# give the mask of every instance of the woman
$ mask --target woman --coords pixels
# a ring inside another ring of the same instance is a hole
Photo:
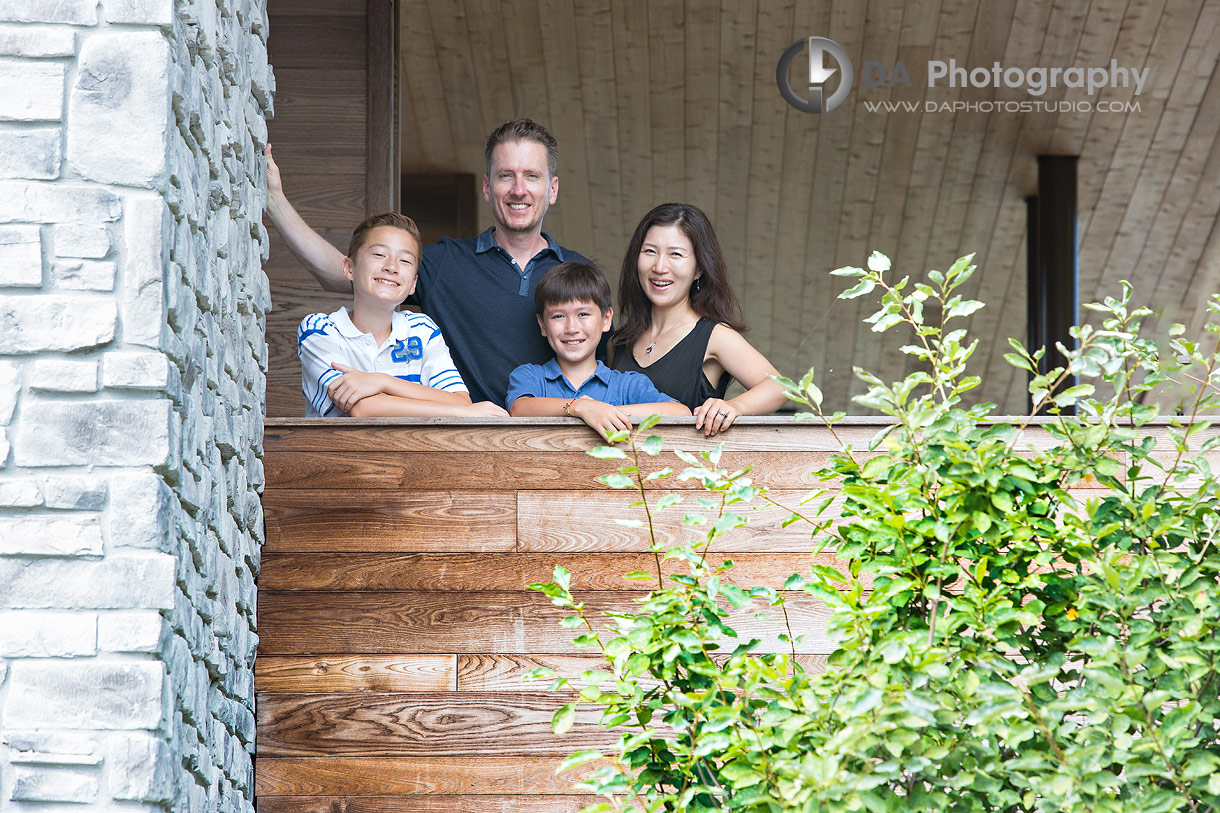
[[[619,298],[621,323],[613,337],[611,366],[618,370],[643,372],[658,389],[692,408],[697,428],[711,436],[729,427],[741,414],[770,414],[787,400],[781,386],[768,376],[778,374],[774,367],[742,337],[740,306],[732,291],[718,239],[705,214],[693,205],[667,202],[651,210],[637,226],[622,265]],[[723,399],[731,377],[745,385],[747,391],[730,400]]]

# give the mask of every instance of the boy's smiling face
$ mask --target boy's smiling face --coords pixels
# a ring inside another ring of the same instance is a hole
[[[352,280],[355,298],[398,305],[415,290],[420,252],[419,244],[409,232],[393,226],[379,226],[369,231],[363,244],[357,251],[354,259],[345,257],[343,263],[344,276]]]
[[[597,348],[602,334],[612,327],[612,308],[603,313],[596,304],[590,301],[571,300],[566,303],[547,305],[542,315],[537,317],[542,333],[555,353],[558,360],[569,364],[581,362],[593,356]]]

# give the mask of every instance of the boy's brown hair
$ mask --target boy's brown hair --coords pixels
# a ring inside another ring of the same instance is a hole
[[[388,226],[408,232],[414,239],[418,248],[422,248],[422,241],[420,232],[415,222],[409,217],[397,212],[387,212],[371,216],[357,226],[353,232],[347,253],[348,257],[354,261],[357,253],[367,241],[369,232],[377,227]]]
[[[539,282],[535,290],[535,301],[536,315],[542,317],[547,306],[560,305],[574,301],[593,302],[604,316],[611,308],[611,292],[609,284],[601,270],[595,265],[577,262],[564,262],[550,269]]]

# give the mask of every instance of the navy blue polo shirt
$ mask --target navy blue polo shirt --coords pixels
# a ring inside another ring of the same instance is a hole
[[[444,238],[423,248],[416,290],[411,300],[436,322],[474,402],[489,400],[504,406],[510,372],[522,363],[542,363],[554,356],[535,319],[534,291],[540,278],[554,266],[566,261],[589,262],[584,256],[558,245],[546,232],[541,233],[548,244],[522,269],[494,239],[494,226],[475,238],[461,239]]]
[[[593,374],[577,388],[573,388],[562,372],[555,358],[543,365],[529,364],[521,365],[512,372],[509,383],[507,407],[518,398],[527,396],[569,399],[584,396],[616,406],[646,403],[670,402],[676,400],[660,392],[648,377],[640,373],[611,370],[600,360]]]

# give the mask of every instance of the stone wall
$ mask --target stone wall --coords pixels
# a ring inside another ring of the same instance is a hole
[[[45,810],[47,803],[87,803],[100,810],[238,811],[252,809],[254,583],[262,538],[262,403],[265,386],[266,236],[260,222],[265,198],[261,158],[274,83],[266,60],[266,0],[0,0],[0,810]]]

